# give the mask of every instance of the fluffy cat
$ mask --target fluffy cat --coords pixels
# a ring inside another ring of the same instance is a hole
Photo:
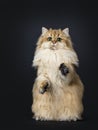
[[[63,29],[65,30],[57,29],[51,29],[53,28],[48,29],[44,27],[42,27],[42,33],[38,40],[34,57],[33,62],[33,67],[37,67],[37,76],[34,83],[32,90],[32,96],[33,100],[32,107],[32,113],[34,114],[34,118],[37,120],[48,120],[67,121],[71,121],[71,120],[75,121],[82,118],[81,117],[83,112],[83,104],[82,100],[83,96],[84,86],[79,76],[76,72],[75,70],[75,66],[78,66],[78,61],[79,63],[78,57],[73,47],[70,35],[69,34],[69,29],[67,28]]]

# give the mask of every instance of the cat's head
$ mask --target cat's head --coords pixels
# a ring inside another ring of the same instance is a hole
[[[60,49],[72,49],[73,48],[72,45],[71,39],[69,33],[69,29],[68,28],[62,29],[64,30],[58,29],[51,29],[53,28],[48,29],[44,27],[42,27],[42,32],[41,36],[40,36],[37,44],[38,48],[45,49],[57,50]]]

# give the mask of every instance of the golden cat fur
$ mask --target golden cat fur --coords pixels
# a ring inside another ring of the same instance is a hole
[[[77,55],[73,47],[70,35],[69,34],[69,29],[67,28],[63,29],[65,30],[57,29],[51,29],[53,28],[48,29],[44,27],[42,27],[42,33],[38,40],[34,57],[33,62],[33,67],[37,67],[37,76],[34,83],[32,91],[32,96],[33,100],[32,107],[32,113],[34,114],[34,118],[37,120],[46,120],[67,121],[71,121],[71,120],[75,121],[82,118],[81,117],[81,116],[83,112],[83,102],[82,102],[84,87],[82,82],[79,76],[76,72],[75,70],[75,66],[78,66],[78,62],[79,62]],[[67,75],[63,75],[60,69],[59,68],[62,63],[64,63],[67,67],[69,69],[69,73]],[[47,89],[45,92],[41,93],[46,85],[47,85]]]

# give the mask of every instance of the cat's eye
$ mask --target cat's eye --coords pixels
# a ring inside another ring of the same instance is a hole
[[[59,41],[63,40],[59,37],[57,39],[57,41],[61,42]]]
[[[52,40],[52,37],[48,37],[47,40],[50,41]]]

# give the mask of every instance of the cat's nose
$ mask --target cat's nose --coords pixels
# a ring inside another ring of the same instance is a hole
[[[52,44],[56,44],[56,41],[55,40],[51,41],[54,43]]]

